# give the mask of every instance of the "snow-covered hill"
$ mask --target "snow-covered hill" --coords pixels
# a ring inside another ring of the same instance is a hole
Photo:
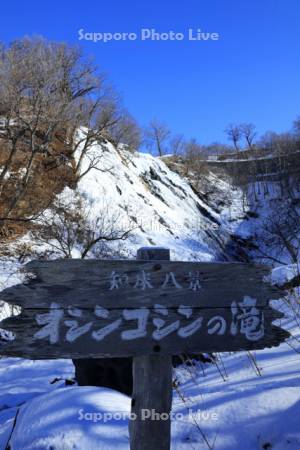
[[[120,249],[121,255],[128,257],[135,257],[137,248],[144,246],[163,246],[171,249],[171,257],[175,260],[196,260],[200,261],[227,260],[231,257],[229,249],[231,238],[229,231],[229,223],[245,215],[241,212],[241,192],[212,174],[203,176],[207,185],[214,186],[209,200],[206,192],[197,192],[192,187],[188,179],[183,178],[172,170],[160,159],[147,154],[139,153],[131,154],[123,148],[115,149],[111,144],[107,144],[101,160],[101,170],[93,169],[79,182],[78,189],[92,211],[94,216],[106,214],[112,217],[118,217],[118,226],[125,228],[133,228],[129,241]],[[82,168],[84,172],[90,161],[86,160]]]
[[[100,216],[119,229],[132,229],[130,238],[124,242],[110,244],[110,257],[135,258],[137,249],[142,246],[162,246],[171,248],[171,259],[205,261],[239,259],[259,256],[249,244],[260,238],[264,221],[284,199],[282,189],[274,182],[249,187],[246,194],[240,189],[211,173],[203,176],[203,187],[196,191],[188,180],[171,170],[161,159],[145,154],[130,154],[124,149],[106,144],[99,168],[90,170],[80,181],[77,189],[90,213],[90,221]],[[300,434],[297,417],[298,406],[300,401],[299,288],[277,305],[286,315],[281,324],[292,333],[290,340],[278,348],[255,352],[218,355],[214,364],[197,363],[193,366],[181,366],[173,372],[177,381],[173,399],[172,450],[196,449],[235,450],[273,449],[280,450],[300,449]],[[129,449],[127,417],[131,400],[118,393],[103,388],[68,386],[75,373],[71,361],[28,361],[17,359],[1,358],[0,366],[0,449],[22,450],[58,450]],[[14,284],[19,276],[16,271],[21,265],[12,259],[1,260],[1,288]],[[295,264],[284,268],[276,268],[273,273],[274,281],[282,284],[298,273],[299,267]],[[70,204],[75,197],[74,191],[67,187],[60,196],[60,200]],[[74,248],[71,256],[78,257],[81,248]],[[83,171],[89,166],[87,159],[82,166]],[[23,240],[30,240],[31,236],[25,236]],[[38,250],[37,243],[30,242]]]

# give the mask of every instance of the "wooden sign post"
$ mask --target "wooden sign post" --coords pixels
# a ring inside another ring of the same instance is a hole
[[[133,356],[133,388],[132,411],[138,418],[130,422],[131,450],[170,450],[170,420],[166,417],[170,414],[172,397],[172,373],[171,356],[183,353],[218,352],[260,349],[280,345],[290,334],[272,323],[283,315],[269,305],[270,301],[282,297],[282,292],[266,281],[271,268],[255,264],[231,263],[204,263],[170,262],[169,250],[158,248],[139,249],[137,261],[75,260],[33,261],[25,266],[28,276],[25,283],[8,288],[0,293],[0,299],[22,308],[21,314],[4,320],[0,326],[14,334],[14,339],[0,346],[0,354],[10,356],[34,359],[124,357]],[[141,410],[152,410],[161,416],[161,420],[142,420]]]
[[[160,355],[160,345],[156,344],[155,350],[157,354],[137,356],[133,358],[133,384],[132,407],[131,411],[137,419],[130,422],[129,430],[130,432],[130,446],[131,450],[169,450],[171,442],[171,424],[170,417],[172,402],[172,355]],[[142,249],[138,250],[137,259],[149,261],[162,260],[170,260],[170,251],[167,249]],[[165,417],[164,420],[143,420],[142,411],[153,411],[161,417]]]

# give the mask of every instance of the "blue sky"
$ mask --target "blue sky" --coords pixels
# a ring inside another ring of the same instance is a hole
[[[19,0],[1,4],[1,21],[0,40],[7,42],[26,35],[40,34],[49,39],[79,44],[78,30],[82,29],[86,32],[131,32],[139,34],[141,28],[154,28],[160,32],[174,31],[186,33],[189,28],[220,33],[220,40],[207,42],[177,41],[113,41],[105,44],[101,42],[79,41],[86,53],[94,55],[98,64],[122,94],[126,106],[143,126],[154,117],[166,122],[174,132],[197,138],[200,142],[225,141],[224,129],[228,123],[254,122],[260,134],[271,129],[279,132],[289,129],[293,120],[300,114],[300,95],[299,91],[300,71],[300,37],[299,32],[300,0],[160,0],[113,0],[109,1],[93,0],[82,2],[56,0],[40,2],[29,0],[25,2]]]

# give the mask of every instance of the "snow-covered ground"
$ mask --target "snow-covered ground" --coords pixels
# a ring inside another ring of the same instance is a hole
[[[277,307],[286,313],[280,324],[291,332],[291,338],[278,348],[249,353],[219,354],[215,364],[203,364],[199,362],[194,366],[182,366],[174,370],[175,385],[173,399],[172,450],[198,449],[235,450],[274,449],[279,450],[300,449],[300,434],[298,412],[300,401],[300,335],[299,331],[300,315],[299,291],[288,299],[277,302]],[[102,171],[93,169],[79,182],[79,191],[94,217],[108,211],[126,227],[129,220],[136,220],[136,227],[129,241],[117,249],[122,257],[135,257],[137,248],[150,245],[165,246],[171,249],[172,259],[210,261],[226,258],[226,249],[232,233],[244,237],[251,236],[262,219],[245,220],[245,214],[242,210],[242,192],[210,174],[209,181],[216,186],[216,193],[209,198],[196,194],[187,181],[169,169],[160,159],[144,154],[131,155],[121,149],[117,150],[109,145],[101,161]],[[20,359],[0,358],[0,450],[58,450],[129,449],[128,422],[130,398],[106,388],[80,387],[70,384],[75,374],[71,360],[29,361]],[[1,261],[0,289],[18,282],[20,264],[8,259]],[[273,270],[272,282],[280,284],[291,279],[299,268],[291,265]],[[258,206],[259,215],[264,217],[270,210],[270,204],[266,201],[264,206]],[[67,189],[61,196],[68,202],[72,199],[73,192]],[[9,313],[2,310],[2,317]]]

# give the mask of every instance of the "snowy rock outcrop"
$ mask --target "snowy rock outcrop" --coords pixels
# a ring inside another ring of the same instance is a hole
[[[132,229],[131,237],[122,248],[120,252],[124,257],[134,257],[138,248],[144,246],[163,246],[171,249],[171,257],[175,260],[196,260],[200,261],[223,260],[229,259],[226,247],[231,238],[226,225],[229,215],[240,215],[240,193],[236,190],[236,197],[221,209],[213,202],[208,202],[206,198],[194,190],[188,180],[169,169],[163,161],[148,154],[139,153],[131,154],[121,148],[115,149],[111,144],[107,144],[98,169],[92,169],[79,181],[78,190],[95,216],[105,214],[112,217],[117,217],[117,226]],[[218,180],[212,173],[210,182],[218,188],[220,197],[226,197],[226,192],[231,189],[225,182]],[[82,171],[86,170],[88,160],[83,163]]]

